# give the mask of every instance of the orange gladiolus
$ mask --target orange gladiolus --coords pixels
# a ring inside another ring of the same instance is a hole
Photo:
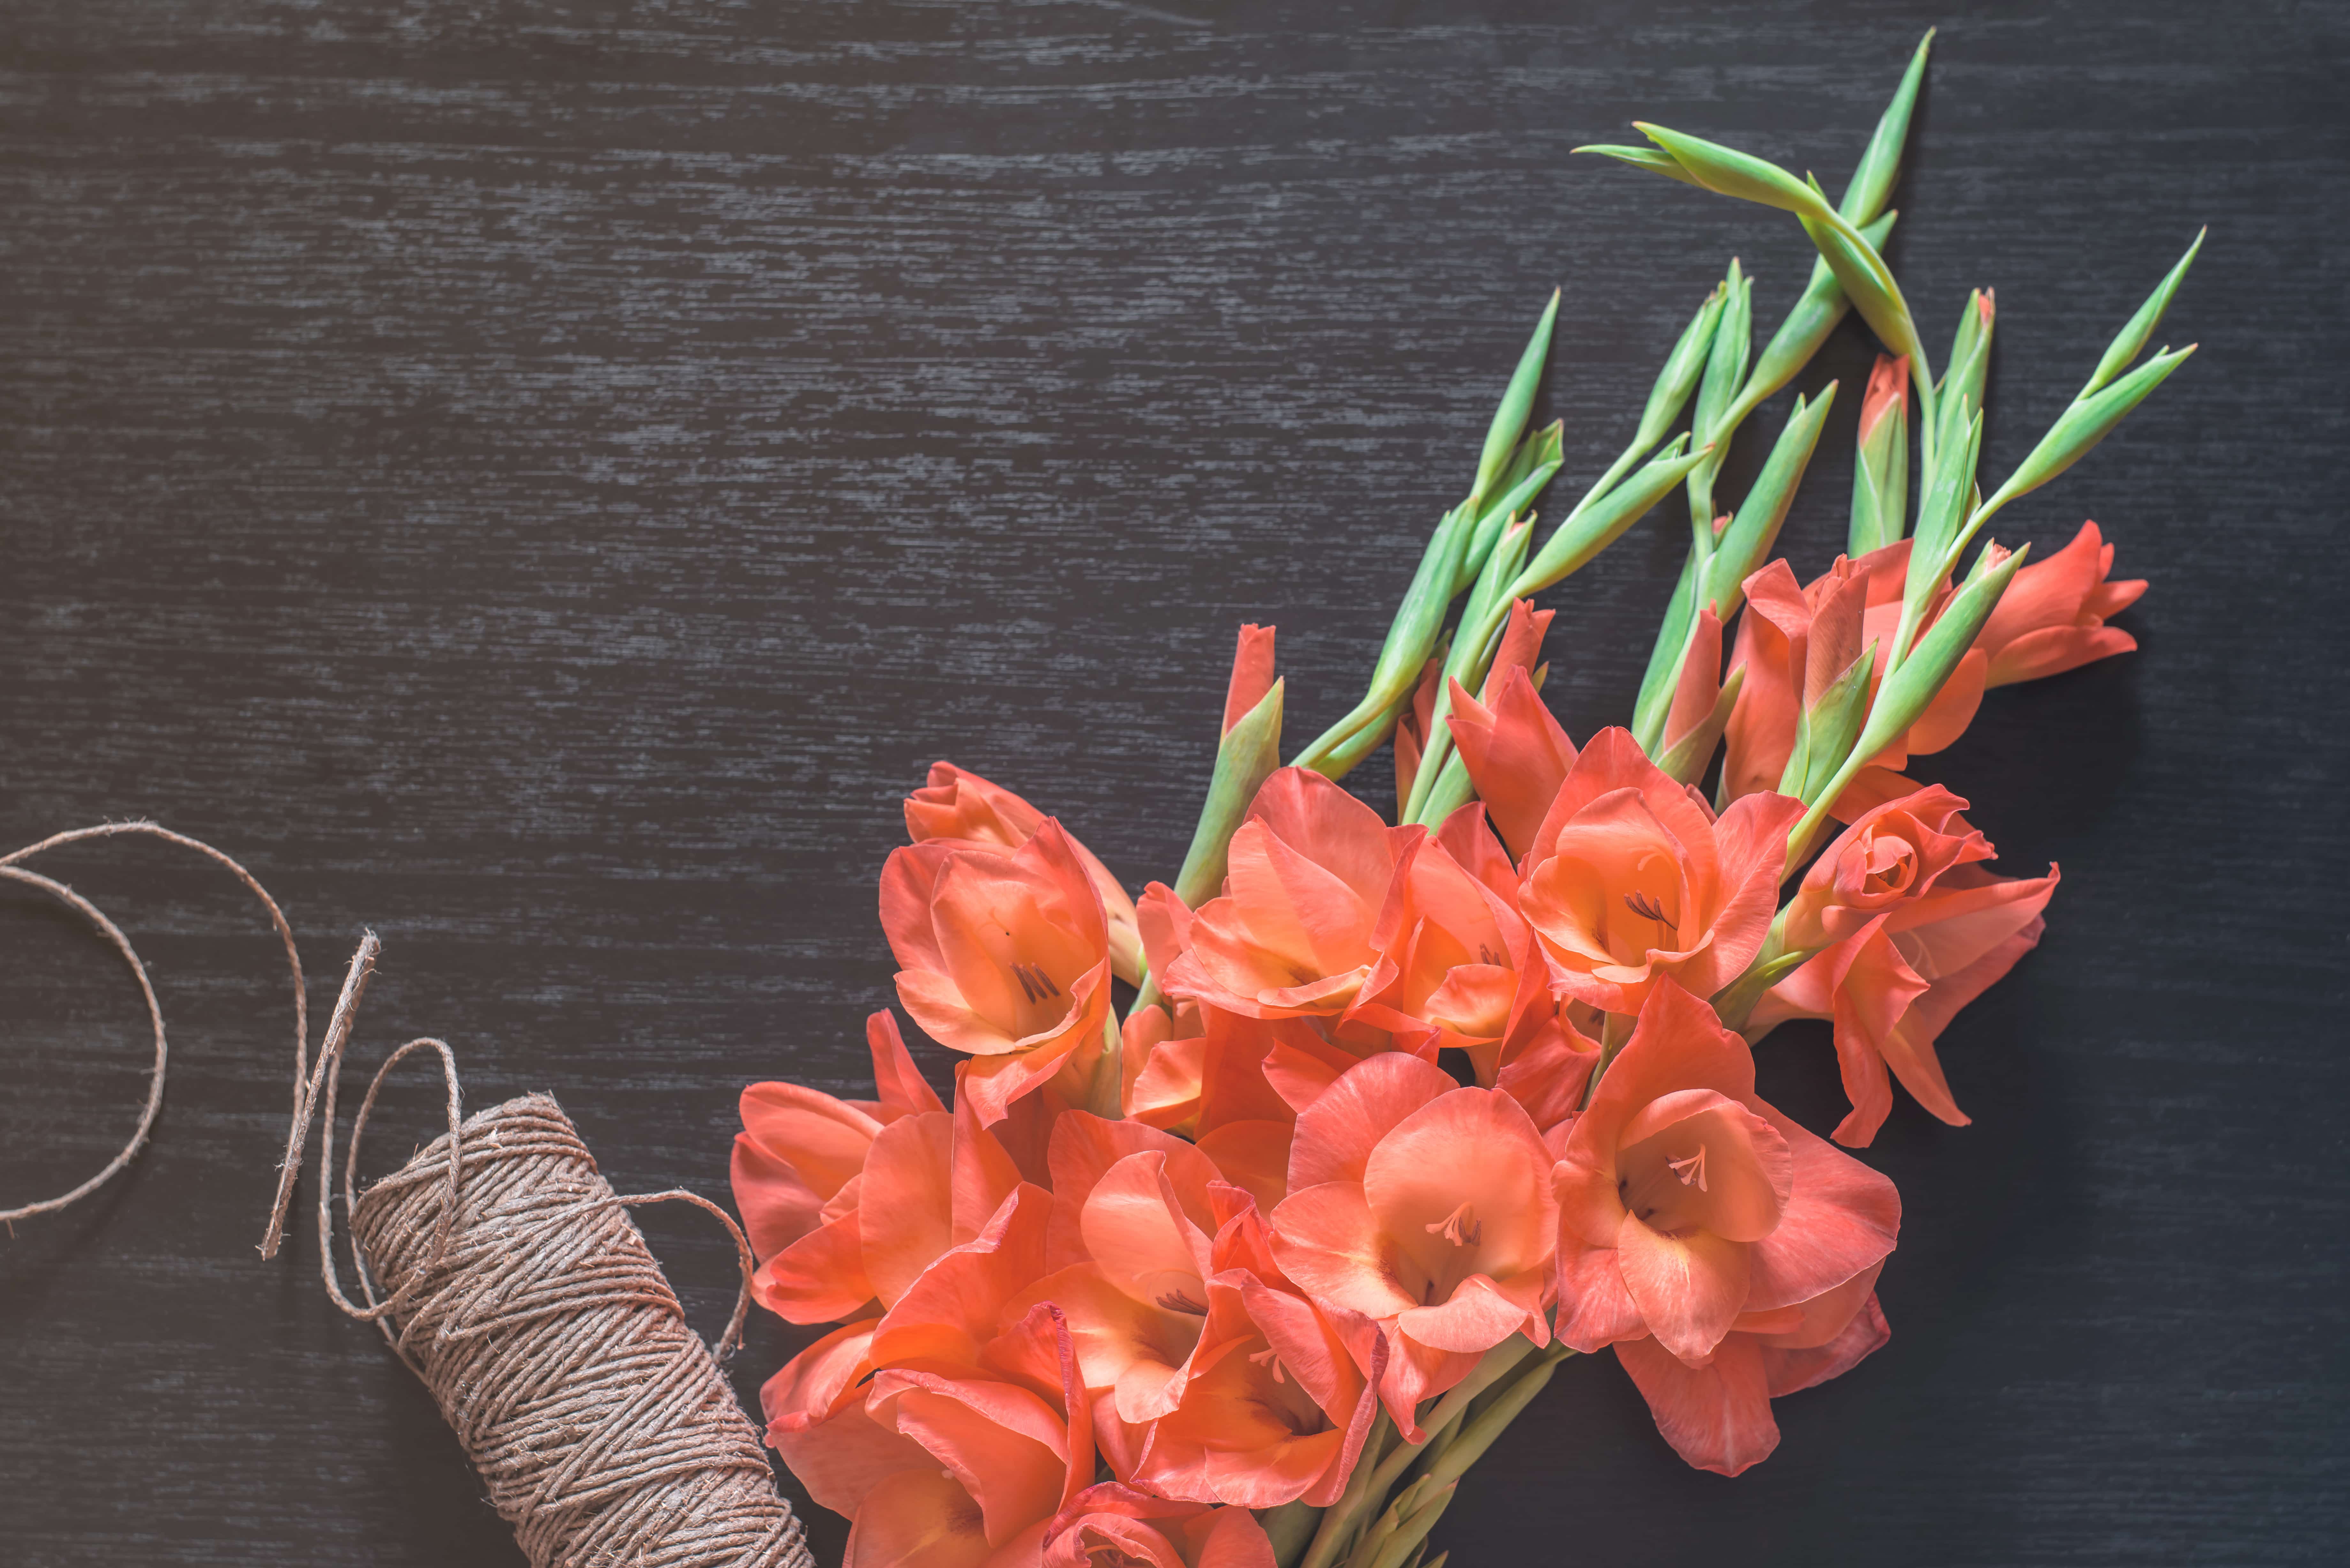
[[[1098,1484],[1082,1493],[1047,1526],[1042,1568],[1274,1568],[1275,1559],[1270,1540],[1249,1510],[1167,1500],[1116,1482]]]
[[[1757,1314],[1753,1329],[1736,1329],[1726,1335],[1707,1365],[1692,1367],[1651,1338],[1620,1342],[1613,1349],[1648,1402],[1660,1432],[1690,1465],[1733,1477],[1771,1454],[1780,1439],[1770,1401],[1838,1376],[1889,1341],[1889,1330],[1873,1289],[1881,1265],[1875,1265],[1824,1295],[1773,1314]]]
[[[1035,836],[1047,817],[1020,795],[943,760],[931,765],[926,785],[906,797],[903,815],[911,843],[946,842],[965,849],[1017,849]],[[1067,842],[1101,898],[1115,973],[1129,983],[1138,983],[1141,973],[1141,947],[1134,901],[1106,866],[1072,835]],[[1270,662],[1270,631],[1266,631],[1265,661]]]
[[[1533,846],[1547,809],[1577,758],[1577,750],[1543,701],[1524,668],[1515,667],[1498,683],[1487,680],[1484,702],[1471,699],[1456,681],[1451,689],[1453,713],[1447,719],[1464,765],[1512,857],[1522,860]]]
[[[856,1317],[877,1300],[887,1307],[942,1251],[974,1235],[1019,1176],[1003,1148],[977,1122],[967,1100],[949,1114],[916,1073],[889,1013],[872,1014],[867,1029],[882,1099],[870,1106],[839,1100],[797,1085],[763,1083],[745,1089],[741,1105],[745,1131],[737,1137],[733,1179],[738,1203],[760,1264],[752,1284],[755,1299],[791,1322],[814,1324]]]
[[[1931,785],[1868,809],[1812,865],[1785,912],[1783,937],[1787,949],[1820,948],[1853,935],[1872,919],[1928,894],[1941,876],[1957,866],[1992,858],[1993,849],[1987,838],[1962,819],[1968,803],[1939,785]]]
[[[1215,1244],[1222,1228],[1211,1190],[1222,1180],[1211,1159],[1188,1142],[1133,1121],[1106,1119],[1074,1111],[1063,1114],[1052,1136],[1053,1214],[1044,1268],[1021,1300],[1053,1303],[1067,1313],[1083,1386],[1106,1398],[1104,1417],[1136,1426],[1163,1415],[1178,1402],[1209,1311],[1207,1280],[1219,1272]]]
[[[936,1041],[974,1057],[962,1076],[962,1093],[974,1100],[984,1122],[1001,1121],[1013,1101],[1051,1079],[1077,1051],[1101,1048],[1108,1012],[1110,971],[1102,906],[1072,840],[1049,818],[1028,841],[1013,851],[965,849],[948,840],[931,840],[895,850],[885,866],[879,892],[882,921],[901,970],[896,980],[901,1004]]]
[[[1481,1084],[1491,1086],[1506,1045],[1525,1040],[1554,1011],[1547,965],[1531,928],[1516,908],[1513,874],[1473,803],[1450,818],[1439,836],[1414,838],[1403,850],[1372,936],[1378,960],[1346,1019],[1392,1033],[1399,1047],[1427,1054],[1442,1047],[1469,1052]]]
[[[1272,1251],[1282,1271],[1320,1304],[1377,1322],[1390,1346],[1379,1390],[1391,1416],[1412,1440],[1419,1440],[1414,1407],[1466,1377],[1484,1352],[1522,1332],[1539,1345],[1548,1341],[1544,1314],[1557,1215],[1549,1179],[1552,1158],[1523,1108],[1505,1093],[1456,1086],[1448,1074],[1414,1055],[1390,1053],[1372,1056],[1347,1073],[1299,1116],[1288,1175],[1290,1194],[1271,1215]]]
[[[1054,1308],[1040,1305],[1000,1338],[994,1376],[913,1367],[885,1369],[875,1376],[868,1403],[872,1422],[913,1441],[926,1459],[876,1480],[858,1504],[843,1568],[1030,1568],[1038,1563],[1049,1525],[1091,1482],[1096,1460],[1088,1406],[1076,1386],[1068,1336]]]
[[[1209,1309],[1193,1364],[1176,1406],[1154,1424],[1131,1479],[1165,1496],[1268,1509],[1297,1500],[1320,1508],[1338,1499],[1377,1414],[1378,1390],[1357,1367],[1337,1326],[1306,1299],[1236,1267],[1222,1272],[1208,1283]]]
[[[737,1208],[756,1255],[764,1259],[781,1251],[819,1227],[823,1208],[863,1169],[874,1139],[884,1127],[906,1116],[943,1110],[943,1105],[916,1070],[889,1012],[882,1010],[868,1019],[868,1040],[878,1090],[876,1101],[846,1101],[798,1085],[777,1082],[755,1084],[743,1091],[740,1108],[744,1129],[734,1139],[732,1177]]]
[[[1423,829],[1386,827],[1377,814],[1318,773],[1292,767],[1272,774],[1232,840],[1223,894],[1201,906],[1189,924],[1190,947],[1166,971],[1162,982],[1168,992],[1251,1017],[1336,1016],[1355,1002],[1377,959],[1372,938],[1399,855]]]
[[[1307,1050],[1319,1042],[1307,1022],[1257,1020],[1184,1002],[1178,1023],[1161,1008],[1143,1008],[1128,1020],[1124,1048],[1139,1054],[1127,1099],[1128,1115],[1138,1121],[1187,1137],[1211,1159],[1225,1179],[1246,1190],[1265,1210],[1284,1196],[1287,1153],[1295,1112],[1266,1076],[1263,1064],[1269,1052],[1284,1042]]]
[[[2105,622],[2135,602],[2147,588],[2145,580],[2107,581],[2114,557],[2114,545],[2104,543],[2096,523],[2085,522],[2071,544],[2047,559],[2024,566],[2016,575],[1977,638],[1976,645],[1990,659],[1984,684],[1993,687],[2057,674],[2104,658],[2134,650],[2137,645],[2128,634]]]
[[[1557,981],[1567,994],[1608,1012],[1636,1013],[1658,981],[1669,977],[1698,995],[1711,995],[1739,974],[1760,949],[1774,914],[1786,833],[1803,811],[1800,802],[1773,794],[1745,795],[1714,821],[1703,804],[1652,764],[1627,730],[1608,729],[1591,738],[1554,800],[1527,857],[1520,905],[1555,968]]]
[[[1996,878],[1974,865],[1958,865],[1945,872],[1929,892],[1873,919],[1807,962],[1765,994],[1747,1024],[1756,1040],[1779,1023],[1796,1016],[1832,1019],[1843,1084],[1854,1108],[1832,1136],[1852,1147],[1868,1145],[1892,1106],[1887,1068],[1923,1106],[1949,1125],[1964,1126],[1970,1120],[1955,1105],[1934,1044],[1954,1014],[2002,978],[2038,941],[2043,924],[2040,916],[2060,878],[2054,865],[2043,878]]]
[[[1733,1330],[1775,1334],[1790,1327],[1787,1311],[1843,1286],[1890,1253],[1898,1232],[1900,1203],[1890,1182],[1797,1125],[1754,1096],[1752,1055],[1706,1004],[1671,983],[1654,988],[1631,1037],[1601,1079],[1587,1109],[1570,1127],[1555,1175],[1559,1214],[1557,1335],[1578,1351],[1651,1336],[1669,1354],[1691,1366],[1706,1366]]]
[[[1744,668],[1744,680],[1725,733],[1726,753],[1721,798],[1726,801],[1778,788],[1794,745],[1800,718],[1863,653],[1863,622],[1873,580],[1871,573],[1841,556],[1829,573],[1800,590],[1785,560],[1775,558],[1744,582],[1747,607],[1734,645],[1731,669]]]

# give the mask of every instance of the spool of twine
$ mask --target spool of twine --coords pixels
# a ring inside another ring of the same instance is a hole
[[[463,1118],[453,1053],[440,1040],[410,1041],[379,1068],[354,1121],[342,1185],[362,1304],[344,1293],[332,1254],[333,1141],[340,1063],[380,944],[370,931],[354,956],[314,1064],[308,1058],[299,959],[282,913],[249,873],[218,850],[147,824],[121,824],[57,836],[0,859],[0,877],[39,888],[89,919],[131,967],[154,1024],[155,1054],[149,1099],[132,1139],[103,1171],[61,1197],[0,1213],[7,1220],[65,1208],[127,1166],[148,1139],[161,1103],[167,1056],[161,1014],[143,964],[119,927],[69,888],[17,866],[33,853],[82,837],[140,831],[192,847],[230,868],[267,907],[294,974],[297,1017],[294,1114],[263,1253],[277,1252],[312,1122],[320,1126],[317,1220],[323,1280],[334,1302],[349,1315],[374,1323],[433,1397],[535,1568],[684,1568],[688,1564],[814,1568],[799,1521],[776,1490],[759,1437],[718,1369],[736,1342],[747,1311],[751,1252],[740,1228],[714,1203],[687,1191],[617,1195],[555,1099],[530,1094]],[[691,1202],[724,1221],[735,1241],[744,1285],[714,1354],[687,1326],[681,1306],[629,1213],[632,1205]],[[358,1149],[387,1073],[412,1054],[437,1054],[446,1089],[447,1132],[391,1175],[357,1192]]]

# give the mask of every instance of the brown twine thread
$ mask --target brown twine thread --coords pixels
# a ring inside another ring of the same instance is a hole
[[[331,1252],[333,1139],[340,1064],[380,942],[369,931],[354,956],[314,1064],[308,1058],[303,981],[292,933],[276,903],[243,867],[213,847],[141,821],[63,833],[0,858],[0,876],[56,896],[92,923],[130,965],[149,1011],[156,1047],[147,1102],[135,1134],[104,1170],[61,1196],[0,1213],[0,1223],[65,1209],[126,1168],[148,1141],[161,1106],[169,1055],[161,1009],[144,965],[120,929],[85,898],[19,863],[42,851],[81,839],[143,833],[193,849],[230,869],[265,905],[285,946],[295,985],[296,1026],[294,1114],[262,1254],[278,1251],[313,1116],[321,1123],[317,1216],[323,1282],[339,1309],[377,1327],[433,1396],[535,1568],[673,1568],[724,1563],[752,1568],[814,1568],[799,1521],[775,1490],[760,1439],[717,1367],[740,1340],[753,1262],[746,1237],[721,1207],[686,1190],[617,1196],[554,1098],[532,1094],[463,1118],[453,1052],[439,1039],[410,1041],[380,1067],[355,1117],[341,1184],[363,1307],[345,1295]],[[686,1327],[681,1306],[628,1212],[630,1206],[684,1200],[716,1215],[733,1236],[744,1282],[715,1354]],[[356,1191],[358,1151],[386,1075],[410,1055],[430,1050],[442,1060],[448,1132],[363,1194]]]
[[[342,1179],[363,1308],[341,1291],[330,1250],[332,1143],[338,1065],[380,944],[370,931],[355,953],[296,1114],[263,1254],[276,1252],[315,1105],[319,1110],[321,1277],[342,1311],[376,1324],[432,1393],[536,1568],[728,1563],[813,1568],[800,1522],[777,1493],[759,1438],[716,1366],[736,1344],[747,1312],[752,1254],[740,1227],[714,1203],[685,1190],[617,1196],[553,1097],[529,1094],[463,1119],[452,1052],[440,1040],[410,1041],[380,1067],[355,1117]],[[687,1329],[681,1307],[627,1210],[631,1205],[688,1201],[719,1217],[734,1238],[744,1282],[715,1355]],[[429,1049],[442,1059],[448,1132],[363,1194],[355,1189],[359,1147],[386,1075],[410,1054]]]
[[[168,1044],[160,1005],[146,968],[125,934],[101,910],[67,885],[23,867],[22,863],[42,853],[73,843],[128,835],[151,836],[193,850],[228,869],[263,903],[285,950],[292,979],[295,1011],[296,1109],[299,1114],[307,1056],[307,996],[292,929],[276,901],[244,867],[214,847],[148,821],[135,820],[66,831],[0,857],[0,877],[28,886],[59,899],[91,922],[124,959],[140,990],[151,1023],[154,1050],[147,1098],[134,1133],[103,1169],[63,1195],[0,1211],[0,1223],[12,1229],[16,1220],[64,1210],[127,1168],[148,1142],[162,1105],[168,1063]]]

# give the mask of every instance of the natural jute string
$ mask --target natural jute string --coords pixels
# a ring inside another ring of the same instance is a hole
[[[0,860],[0,873],[60,897],[100,929],[133,969],[155,1026],[156,1055],[148,1106],[133,1139],[104,1172],[62,1197],[0,1215],[3,1220],[64,1208],[127,1165],[148,1137],[161,1102],[166,1056],[161,1012],[143,966],[118,927],[72,890],[14,865],[29,855],[78,837],[146,831],[197,849],[232,869],[268,907],[296,977],[297,1035],[294,1116],[263,1255],[277,1251],[312,1121],[319,1122],[318,1225],[323,1281],[339,1308],[377,1326],[432,1394],[535,1568],[682,1568],[689,1563],[813,1568],[799,1522],[775,1490],[760,1442],[627,1212],[629,1205],[685,1200],[716,1214],[733,1235],[745,1283],[716,1355],[731,1352],[747,1313],[751,1251],[740,1229],[717,1205],[687,1191],[618,1197],[555,1100],[533,1094],[463,1118],[452,1051],[440,1040],[410,1041],[380,1068],[355,1117],[342,1185],[363,1306],[345,1295],[331,1254],[333,1139],[340,1063],[380,944],[370,931],[354,956],[314,1065],[308,1059],[298,961],[283,914],[249,874],[216,850],[145,823],[66,834]],[[447,1133],[364,1194],[356,1191],[358,1150],[386,1073],[413,1053],[439,1055],[446,1091]]]

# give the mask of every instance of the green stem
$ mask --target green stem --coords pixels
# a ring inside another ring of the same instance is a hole
[[[1298,1568],[1330,1568],[1348,1543],[1352,1524],[1367,1501],[1373,1474],[1384,1454],[1386,1439],[1396,1433],[1391,1418],[1382,1407],[1359,1455],[1355,1470],[1339,1500],[1326,1511]]]
[[[1584,1105],[1586,1108],[1596,1092],[1600,1079],[1628,1040],[1637,1023],[1637,1019],[1632,1014],[1604,1014],[1599,1062],[1596,1065],[1585,1091]]]

